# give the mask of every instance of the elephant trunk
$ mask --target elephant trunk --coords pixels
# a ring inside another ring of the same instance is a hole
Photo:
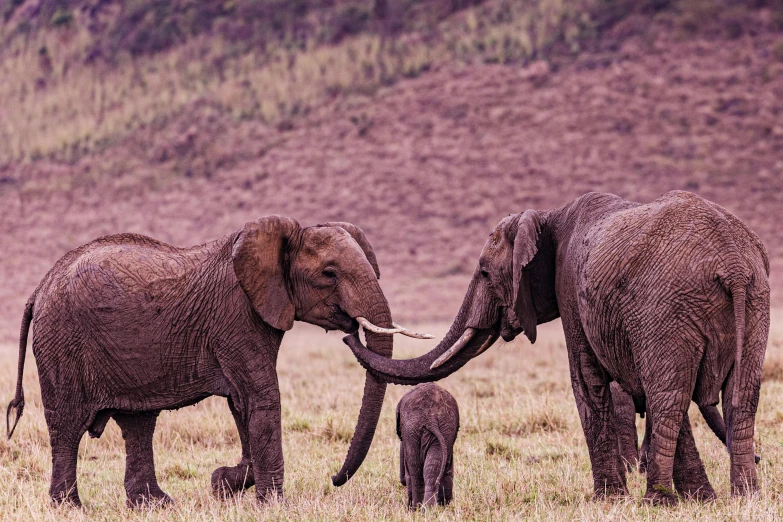
[[[334,486],[342,486],[358,470],[366,456],[370,447],[378,422],[383,404],[387,384],[367,371],[361,408],[353,437],[348,452],[341,470],[331,478]],[[393,347],[393,339],[391,334],[376,333],[365,330],[365,334],[368,346],[372,353],[381,358],[391,358]],[[381,292],[381,298],[376,300],[364,316],[372,323],[383,328],[392,328],[391,312]]]
[[[393,360],[387,357],[383,357],[364,347],[356,334],[344,337],[344,342],[349,345],[362,366],[381,381],[398,384],[409,385],[439,380],[458,370],[472,358],[485,350],[488,344],[495,341],[497,334],[496,328],[476,329],[467,344],[451,357],[440,365],[431,369],[432,364],[451,348],[465,333],[476,293],[477,282],[475,276],[471,282],[462,305],[446,336],[433,350],[417,358],[405,360]]]

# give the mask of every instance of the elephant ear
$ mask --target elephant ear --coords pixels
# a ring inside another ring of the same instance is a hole
[[[512,264],[513,276],[513,300],[514,312],[520,324],[531,343],[535,343],[537,331],[537,318],[532,298],[530,283],[530,271],[524,269],[533,259],[537,252],[537,246],[541,225],[540,214],[534,210],[528,210],[519,216],[513,242],[513,260]]]
[[[285,271],[285,262],[288,239],[301,226],[294,220],[285,216],[271,215],[246,223],[234,242],[232,257],[234,271],[240,285],[250,300],[254,309],[266,323],[279,330],[288,330],[292,328],[295,316],[295,308],[286,284]]]
[[[361,228],[347,222],[328,222],[318,226],[333,227],[338,227],[344,230],[357,242],[374,271],[378,280],[380,277],[380,273],[379,268],[375,254],[369,242]]]

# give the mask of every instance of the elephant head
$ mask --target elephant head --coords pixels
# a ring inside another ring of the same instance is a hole
[[[389,358],[392,354],[392,333],[415,334],[393,324],[389,307],[378,281],[380,273],[373,249],[361,229],[349,223],[333,223],[303,228],[293,219],[281,216],[268,216],[246,224],[236,237],[233,246],[232,259],[235,275],[255,311],[262,320],[275,329],[285,331],[291,329],[295,320],[301,320],[327,329],[355,333],[361,323],[365,328],[368,347],[380,357]],[[341,470],[332,479],[336,486],[344,484],[357,470],[367,454],[377,425],[385,394],[386,384],[367,373],[361,408],[353,439]]]
[[[461,307],[445,338],[431,351],[415,359],[395,360],[380,357],[365,348],[356,335],[343,339],[352,349],[362,365],[383,381],[401,384],[411,384],[439,380],[459,369],[471,359],[484,352],[500,337],[509,342],[523,332],[532,343],[536,341],[536,325],[559,317],[555,288],[555,250],[546,221],[546,213],[532,210],[520,214],[508,216],[497,225],[484,246]]]

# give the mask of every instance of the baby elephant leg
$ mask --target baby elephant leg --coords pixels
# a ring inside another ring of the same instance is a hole
[[[127,497],[126,502],[129,507],[138,507],[150,503],[168,504],[172,502],[171,498],[160,489],[156,479],[153,455],[153,438],[158,412],[147,412],[136,414],[115,414],[113,417],[121,429],[126,448],[126,460],[125,485]]]
[[[425,486],[423,506],[432,506],[438,504],[443,505],[442,482],[442,477],[439,476],[442,469],[443,461],[443,452],[440,443],[436,440],[430,444],[425,457],[423,471]]]
[[[404,443],[401,440],[400,447],[400,481],[403,486],[406,486],[406,478],[405,457],[405,451],[404,447],[405,447]]]
[[[453,478],[454,474],[453,467],[453,461],[449,459],[441,484],[438,500],[440,504],[445,505],[449,504],[453,498]]]
[[[408,509],[415,510],[424,503],[425,486],[425,482],[423,474],[423,464],[420,458],[418,441],[404,440],[401,442],[405,447],[405,454],[404,463],[400,462],[405,466],[404,476],[408,500]]]

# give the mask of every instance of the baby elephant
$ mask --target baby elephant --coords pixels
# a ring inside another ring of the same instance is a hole
[[[420,506],[442,505],[448,504],[452,498],[453,476],[453,448],[459,427],[459,412],[457,403],[452,395],[434,383],[420,384],[401,398],[396,411],[396,426],[397,434],[401,441],[400,450],[400,482],[407,487],[409,509],[415,509]]]

